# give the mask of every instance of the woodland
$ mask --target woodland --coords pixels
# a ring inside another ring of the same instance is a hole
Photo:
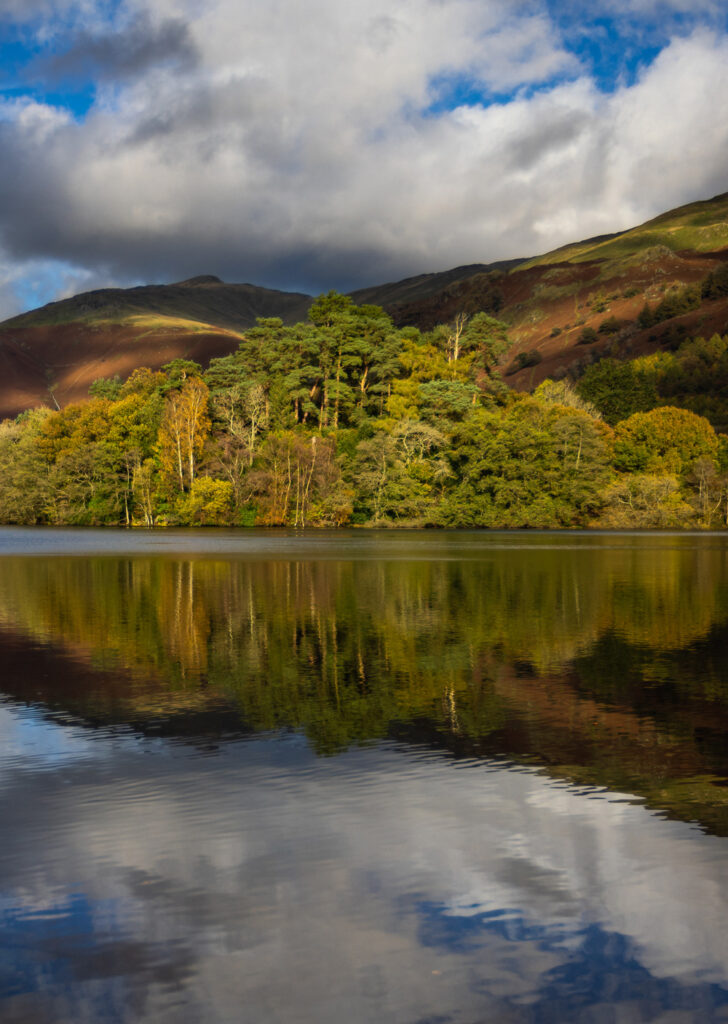
[[[724,426],[728,377],[728,336],[682,341],[678,348],[628,362],[601,359],[575,380],[543,381],[531,395],[509,389],[498,373],[510,350],[506,325],[488,314],[462,315],[425,333],[414,327],[397,328],[383,309],[331,292],[312,304],[306,321],[288,327],[278,318],[259,319],[234,354],[212,360],[207,368],[180,358],[155,371],[141,366],[127,378],[96,379],[87,401],[59,409],[35,408],[0,424],[0,521],[8,524],[180,526],[583,528],[724,528],[728,523],[728,438],[715,430]]]

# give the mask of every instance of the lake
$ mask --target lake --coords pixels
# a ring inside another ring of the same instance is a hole
[[[330,531],[139,531],[0,528],[0,1019],[5,1024],[288,1022],[307,1024],[501,1024],[728,1021],[728,539],[725,535]]]

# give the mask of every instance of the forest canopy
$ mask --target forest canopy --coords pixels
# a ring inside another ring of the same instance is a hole
[[[459,317],[426,333],[412,327],[398,329],[383,310],[332,292],[314,302],[307,321],[288,327],[278,318],[259,319],[234,354],[213,360],[207,369],[179,358],[157,372],[141,366],[125,381],[115,378],[95,380],[88,401],[58,410],[35,409],[0,424],[0,520],[5,523],[132,526],[205,525],[531,527],[722,527],[728,518],[728,447],[698,406],[684,409],[683,392],[724,359],[728,338],[692,343],[694,351],[636,364],[597,363],[576,383],[546,381],[530,396],[507,389],[496,370],[510,349],[506,325],[484,313]],[[676,406],[661,402],[660,394],[677,396]]]

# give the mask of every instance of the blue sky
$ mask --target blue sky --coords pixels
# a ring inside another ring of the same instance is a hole
[[[370,0],[344,6],[336,0],[276,0],[264,5],[251,0],[5,0],[0,7],[0,123],[5,169],[0,188],[0,316],[88,287],[179,279],[196,273],[306,291],[352,287],[454,265],[536,253],[580,237],[628,226],[680,203],[728,190],[728,122],[716,98],[728,89],[728,5],[722,0]]]

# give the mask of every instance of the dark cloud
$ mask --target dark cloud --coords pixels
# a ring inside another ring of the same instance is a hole
[[[133,79],[156,67],[174,68],[180,71],[189,71],[197,65],[198,52],[186,23],[179,19],[168,18],[155,26],[148,14],[142,14],[122,29],[100,33],[80,32],[73,37],[70,47],[57,55],[41,57],[31,63],[29,73],[47,81],[64,81],[75,80],[104,82]]]
[[[87,78],[97,83],[97,102],[81,117],[48,102],[19,99],[0,100],[0,297],[5,282],[16,282],[24,262],[30,275],[42,260],[63,264],[63,289],[67,291],[69,266],[78,268],[79,291],[91,277],[121,284],[182,279],[202,273],[279,288],[309,291],[361,287],[422,272],[543,252],[575,239],[631,226],[680,203],[726,190],[728,130],[710,99],[728,91],[728,38],[705,30],[673,40],[632,82],[604,95],[585,70],[577,74],[555,35],[539,35],[544,10],[539,3],[514,7],[497,0],[409,0],[392,15],[391,0],[368,0],[366,12],[336,0],[282,0],[274,6],[227,0],[196,6],[187,23],[170,19],[166,0],[136,0],[139,18],[114,34],[96,0],[82,0],[95,13],[42,68],[48,79]],[[471,80],[522,83],[500,102],[431,109],[434,84],[459,71]]]

